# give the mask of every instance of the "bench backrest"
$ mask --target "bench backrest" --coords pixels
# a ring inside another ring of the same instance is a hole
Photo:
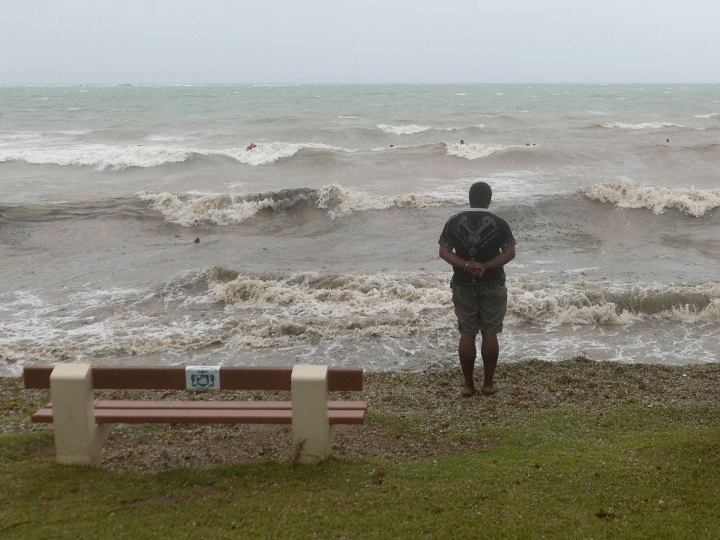
[[[92,366],[93,389],[121,389],[182,390],[186,389],[186,366]],[[220,368],[221,390],[291,390],[292,367],[224,367]],[[363,387],[363,368],[328,367],[328,391],[361,391]],[[50,377],[55,365],[25,365],[23,371],[25,387],[33,389],[50,389]]]

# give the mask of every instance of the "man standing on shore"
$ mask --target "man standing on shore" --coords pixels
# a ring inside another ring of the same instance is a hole
[[[503,267],[515,257],[515,241],[508,222],[488,211],[492,196],[492,189],[487,183],[477,182],[471,186],[469,193],[470,209],[452,216],[446,223],[439,240],[439,256],[454,267],[451,285],[460,338],[458,353],[465,383],[461,393],[467,397],[472,396],[475,392],[473,375],[476,357],[476,337],[479,330],[482,336],[481,353],[484,369],[483,395],[491,395],[498,391],[493,379],[499,355],[498,333],[502,332],[503,322],[507,306],[507,292]]]

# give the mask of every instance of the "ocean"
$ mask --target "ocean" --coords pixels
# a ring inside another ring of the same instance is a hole
[[[24,364],[76,361],[110,364],[289,365],[295,362],[361,366],[369,370],[416,370],[456,364],[457,333],[449,289],[450,267],[438,257],[438,237],[447,218],[467,207],[467,188],[476,181],[487,181],[495,191],[491,210],[508,221],[517,241],[517,258],[507,266],[509,303],[501,345],[501,363],[533,358],[555,361],[583,353],[599,361],[675,364],[717,362],[720,348],[720,85],[608,85],[346,85],[142,86],[0,86],[0,375],[19,375]]]

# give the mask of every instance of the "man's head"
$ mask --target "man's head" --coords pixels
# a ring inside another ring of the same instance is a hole
[[[469,191],[469,200],[471,208],[488,208],[490,204],[492,196],[492,189],[486,182],[476,182],[471,187]]]

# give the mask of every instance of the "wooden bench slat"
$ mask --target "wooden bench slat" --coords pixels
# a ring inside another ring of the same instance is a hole
[[[132,401],[110,400],[99,400],[94,402],[94,409],[209,409],[219,410],[223,409],[272,410],[289,410],[293,407],[290,401]],[[328,410],[368,410],[368,401],[328,401]],[[52,409],[52,401],[42,408],[47,409]]]
[[[209,423],[217,424],[226,423],[232,424],[239,423],[292,424],[292,410],[287,410],[209,409],[95,409],[95,420],[97,424],[112,423]],[[328,410],[328,419],[330,424],[363,424],[366,410],[359,410]],[[34,422],[52,422],[52,408],[42,408],[30,418]]]
[[[292,414],[290,410],[228,410],[166,409],[149,410],[145,409],[98,409],[95,414],[95,419],[98,424],[111,423],[232,423],[292,424]]]
[[[92,366],[93,389],[119,389],[182,390],[186,389],[185,366]],[[222,366],[220,370],[221,389],[226,390],[291,390],[292,367],[230,367]],[[363,387],[363,369],[358,368],[329,367],[328,372],[328,391],[361,391]],[[54,365],[36,365],[24,365],[23,375],[26,388],[43,389],[50,389],[50,378]]]
[[[328,411],[329,424],[333,425],[348,424],[363,424],[366,412],[366,409],[356,410],[345,409],[343,410],[332,410]]]
[[[95,409],[150,409],[154,410],[167,409],[194,409],[201,410],[205,409],[216,410],[291,410],[291,402],[285,401],[183,401],[95,401]]]

